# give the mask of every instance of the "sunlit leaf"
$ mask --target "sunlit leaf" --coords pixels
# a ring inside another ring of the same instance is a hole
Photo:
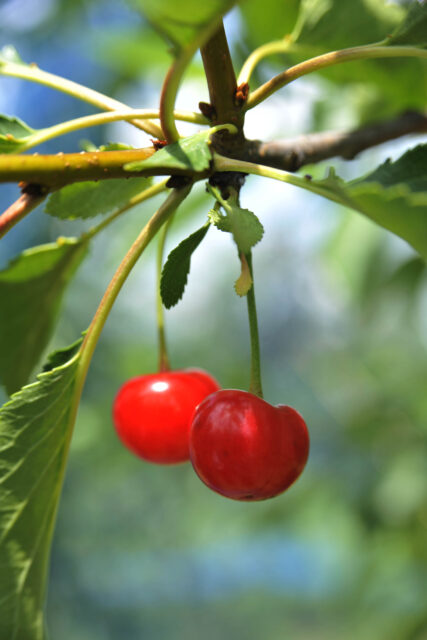
[[[0,381],[11,394],[27,382],[31,373],[37,364],[50,338],[65,290],[74,273],[87,252],[87,241],[69,239],[60,239],[55,243],[40,246],[25,251],[12,261],[0,274],[0,298],[2,302],[0,306]]]

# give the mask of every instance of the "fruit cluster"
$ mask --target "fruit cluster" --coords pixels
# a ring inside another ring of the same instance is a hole
[[[307,461],[309,446],[309,438],[306,425],[299,413],[289,406],[272,406],[256,395],[240,390],[220,390],[219,385],[208,373],[194,368],[140,376],[127,381],[120,389],[114,402],[113,413],[115,427],[122,442],[134,453],[147,461],[162,464],[180,463],[190,459],[197,474],[206,485],[217,493],[236,500],[253,501],[271,498],[285,491],[300,475]]]

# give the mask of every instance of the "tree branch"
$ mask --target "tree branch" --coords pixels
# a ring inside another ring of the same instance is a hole
[[[293,172],[305,165],[312,164],[337,156],[347,159],[351,159],[364,150],[408,134],[427,133],[427,114],[412,111],[408,111],[392,119],[376,123],[348,132],[329,132],[307,135],[292,139],[280,141],[266,142],[255,140],[247,140],[241,135],[229,135],[219,132],[212,137],[212,150],[227,157]],[[0,154],[0,182],[23,182],[50,190],[57,189],[74,182],[159,175],[176,175],[201,179],[210,175],[211,171],[202,172],[196,176],[190,169],[172,169],[166,165],[134,172],[125,171],[124,166],[128,163],[146,159],[155,152],[152,147],[146,149],[49,155],[38,155]],[[20,208],[26,200],[18,200]]]
[[[396,117],[387,121],[374,123],[348,132],[327,132],[305,135],[297,138],[279,141],[267,142],[255,140],[246,140],[243,146],[229,155],[234,158],[293,172],[308,164],[314,164],[326,159],[339,156],[348,160],[353,159],[356,155],[365,150],[391,140],[410,134],[416,134],[427,133],[427,114],[420,113],[415,111],[407,111]]]
[[[168,166],[129,172],[123,168],[127,163],[144,160],[149,157],[156,151],[152,147],[142,149],[98,152],[86,152],[65,154],[61,153],[54,155],[38,155],[0,154],[0,182],[24,182],[43,186],[50,190],[81,181],[92,181],[116,178],[127,178],[158,175],[179,175],[190,176],[194,174],[189,170],[170,169]]]

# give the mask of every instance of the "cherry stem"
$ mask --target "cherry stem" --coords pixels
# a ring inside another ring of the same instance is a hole
[[[251,251],[244,255],[248,264],[252,280],[252,285],[247,294],[247,305],[250,331],[251,353],[251,368],[249,392],[261,398],[263,398],[261,375],[261,364],[259,338],[258,324],[256,307],[253,272],[252,259]]]
[[[172,214],[163,227],[159,235],[157,254],[157,271],[156,294],[156,308],[158,335],[158,368],[159,372],[170,371],[170,363],[168,354],[165,330],[164,309],[160,288],[165,243],[168,231],[172,222],[174,215]]]
[[[78,403],[87,373],[97,342],[113,305],[127,278],[141,255],[152,239],[189,193],[193,184],[179,189],[173,189],[169,196],[147,223],[128,251],[115,273],[105,292],[86,334],[80,350],[80,359],[76,379],[75,401],[70,414],[74,420],[77,411]]]

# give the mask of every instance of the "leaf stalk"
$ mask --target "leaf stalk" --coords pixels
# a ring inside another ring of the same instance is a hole
[[[385,46],[378,43],[374,45],[366,45],[329,52],[304,61],[286,70],[275,76],[250,94],[245,106],[245,110],[251,109],[259,104],[281,88],[295,80],[305,75],[340,63],[373,58],[416,57],[427,58],[427,50],[415,47],[407,46]]]

